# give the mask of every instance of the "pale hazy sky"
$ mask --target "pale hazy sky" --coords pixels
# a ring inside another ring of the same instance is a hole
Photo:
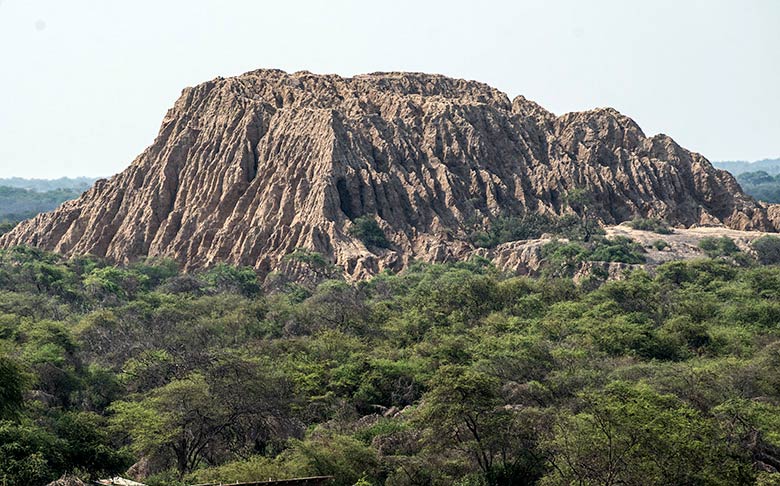
[[[367,72],[399,70],[434,72],[487,82],[513,96],[524,94],[557,114],[609,105],[634,118],[648,135],[663,132],[675,138],[680,144],[713,160],[780,157],[780,0],[708,1],[683,0],[411,1],[347,1],[131,0],[0,0],[0,177],[108,176],[123,169],[154,139],[164,114],[186,86],[263,67],[349,75]]]

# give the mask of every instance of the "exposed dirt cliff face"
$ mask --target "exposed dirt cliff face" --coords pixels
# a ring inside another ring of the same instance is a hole
[[[351,78],[263,70],[187,88],[166,116],[156,140],[122,174],[100,181],[79,199],[22,224],[0,239],[0,245],[30,244],[67,254],[90,253],[125,262],[145,255],[174,257],[191,269],[225,261],[249,265],[269,273],[297,246],[326,254],[351,277],[362,277],[388,267],[400,269],[412,258],[436,262],[464,256],[473,250],[465,240],[465,226],[501,215],[518,215],[530,210],[558,214],[569,212],[565,195],[574,188],[585,188],[596,196],[595,214],[607,225],[638,216],[663,217],[675,225],[722,224],[735,229],[776,230],[780,224],[780,210],[762,206],[744,194],[730,174],[713,168],[703,156],[686,151],[664,134],[648,138],[632,120],[609,108],[556,116],[521,96],[511,102],[504,93],[480,83],[417,73],[368,74]],[[347,232],[353,219],[373,213],[393,245],[388,249],[369,249]]]

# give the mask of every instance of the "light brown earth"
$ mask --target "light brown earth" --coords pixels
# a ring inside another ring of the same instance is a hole
[[[351,278],[362,278],[387,268],[401,270],[410,260],[443,261],[462,258],[474,251],[466,239],[468,228],[501,215],[514,216],[533,211],[559,215],[572,212],[565,196],[574,188],[584,188],[595,196],[594,214],[608,226],[639,216],[663,217],[675,226],[720,225],[739,230],[776,231],[780,225],[780,208],[763,206],[744,194],[732,176],[714,168],[703,156],[685,150],[666,135],[646,136],[633,120],[608,107],[556,116],[521,96],[511,100],[505,94],[482,83],[419,73],[380,73],[351,77],[261,70],[230,78],[219,78],[185,90],[167,114],[156,139],[124,172],[98,183],[80,198],[22,224],[0,238],[0,246],[27,244],[69,255],[91,253],[122,263],[146,256],[168,256],[180,261],[188,270],[223,262],[251,265],[264,275],[278,268],[288,254],[300,246],[324,254]],[[388,249],[369,249],[347,231],[355,217],[374,214],[393,245]]]
[[[672,234],[660,234],[649,231],[635,230],[625,224],[605,227],[606,237],[625,236],[642,245],[645,251],[646,263],[638,265],[610,262],[585,262],[576,273],[575,279],[587,276],[594,267],[604,268],[611,278],[620,278],[627,270],[644,269],[651,272],[659,265],[669,261],[705,258],[707,254],[699,248],[700,241],[705,238],[725,236],[732,239],[741,250],[750,255],[756,254],[749,243],[761,237],[774,234],[760,231],[743,231],[722,227],[704,227],[676,228]],[[477,250],[475,254],[491,259],[498,268],[519,275],[535,276],[539,275],[544,264],[541,250],[542,246],[550,242],[553,238],[545,237],[538,239],[505,243],[491,250]],[[661,239],[669,245],[663,250],[656,249],[654,243]]]

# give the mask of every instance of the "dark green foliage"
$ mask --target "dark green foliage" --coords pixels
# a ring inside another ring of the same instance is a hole
[[[574,242],[563,242],[559,240],[555,240],[544,245],[541,250],[542,257],[546,260],[546,264],[544,268],[545,272],[551,275],[558,276],[568,276],[573,274],[579,266],[586,258],[589,253],[589,249],[582,244]]]
[[[484,230],[473,231],[469,236],[469,240],[477,247],[491,248],[503,243],[513,241],[540,238],[543,234],[556,232],[558,227],[557,218],[539,213],[530,213],[520,217],[507,217],[501,216],[497,218]]]
[[[210,288],[218,292],[232,292],[239,293],[246,296],[251,296],[257,294],[260,290],[260,284],[257,274],[253,269],[246,267],[239,268],[223,264],[218,264],[204,273],[203,278]]]
[[[353,221],[348,231],[350,235],[356,237],[368,247],[379,248],[390,248],[390,243],[381,227],[379,225],[374,217],[369,215],[365,215],[357,218]]]
[[[53,410],[49,413],[54,417],[44,417],[37,424],[27,419],[17,421],[0,421],[0,484],[17,485],[29,485],[44,484],[57,478],[67,471],[76,471],[93,477],[111,475],[124,470],[132,464],[132,457],[114,447],[111,443],[106,426],[106,419],[95,414],[87,412],[60,412]]]
[[[576,240],[588,242],[592,237],[602,235],[605,233],[603,229],[597,221],[589,217],[570,215],[563,215],[558,221],[557,227],[555,232],[559,237]]]
[[[764,171],[756,171],[754,172],[746,172],[738,175],[737,179],[745,192],[759,200],[771,203],[780,203],[780,174],[773,176]]]
[[[731,238],[724,236],[722,237],[707,237],[700,240],[699,244],[699,248],[703,250],[710,258],[722,257],[732,257],[740,252],[739,248]]]
[[[645,262],[644,250],[641,245],[626,237],[618,236],[612,238],[596,238],[587,243],[583,242],[563,242],[559,240],[555,240],[542,246],[542,255],[546,262],[545,271],[551,275],[562,276],[570,275],[584,262],[615,262],[631,264],[637,264]]]
[[[54,180],[11,178],[7,179],[0,179],[0,235],[8,232],[15,227],[19,221],[31,218],[40,213],[52,210],[65,201],[75,199],[91,186],[95,179],[90,178],[62,178]]]
[[[655,218],[636,218],[625,224],[634,229],[654,232],[660,234],[671,234],[674,232],[665,221]]]
[[[373,484],[378,479],[383,477],[376,450],[353,437],[326,431],[317,431],[302,441],[292,441],[291,446],[284,456],[286,467],[297,472],[297,476],[320,476],[329,475],[335,478],[332,484],[336,486],[349,486],[365,484]],[[359,482],[365,478],[372,478],[366,482]]]
[[[722,258],[667,263],[651,274],[637,270],[611,282],[601,277],[575,284],[570,278],[520,278],[501,274],[484,258],[442,265],[415,264],[399,275],[385,273],[361,284],[332,279],[304,291],[290,286],[270,294],[262,291],[253,270],[222,265],[194,274],[181,274],[170,261],[147,261],[115,268],[93,257],[66,259],[34,249],[0,250],[0,485],[44,484],[70,471],[91,478],[119,473],[143,456],[154,466],[147,484],[168,486],[212,482],[234,482],[333,474],[338,485],[474,485],[663,484],[752,485],[775,477],[753,469],[757,461],[780,461],[780,266],[741,266]],[[591,238],[588,242],[555,241],[544,249],[546,259],[564,266],[589,260],[634,262],[643,256],[638,246],[628,239]],[[289,257],[302,265],[327,266],[318,255],[300,251]]]
[[[285,256],[284,259],[287,260],[294,261],[307,264],[315,268],[322,269],[331,269],[334,265],[325,258],[322,254],[305,249],[300,248],[296,248],[295,251]]]
[[[0,355],[0,420],[10,419],[15,417],[23,409],[23,393],[26,387],[26,380],[19,366],[15,361],[8,357]]]
[[[15,227],[17,223],[13,222],[1,222],[0,220],[0,235],[4,234],[10,231]]]
[[[595,240],[586,259],[590,261],[617,262],[631,264],[637,264],[645,262],[644,251],[641,245],[626,237],[620,236],[616,236],[613,238],[601,238]]]
[[[297,248],[292,252],[284,257],[284,261],[295,262],[306,267],[316,276],[320,278],[333,278],[340,274],[338,267],[321,254],[313,251],[301,248]]]
[[[497,376],[464,366],[445,365],[440,368],[431,380],[431,387],[417,416],[420,428],[429,430],[430,435],[426,439],[432,448],[437,448],[465,450],[488,485],[532,484],[542,476],[546,468],[542,458],[534,453],[538,446],[538,438],[532,431],[540,418],[538,411],[529,409],[520,410],[504,407],[500,391],[501,383]]]
[[[738,176],[738,180],[742,183],[753,185],[757,185],[769,183],[774,183],[776,179],[764,171],[758,171],[754,172],[747,172],[743,173]]]
[[[603,230],[593,221],[587,220],[583,222],[582,218],[575,215],[567,215],[560,217],[537,213],[530,213],[520,217],[505,217],[501,216],[492,221],[485,229],[476,229],[471,231],[468,236],[469,241],[477,247],[490,248],[506,242],[540,238],[544,235],[548,234],[574,240],[584,240],[586,236],[603,234]]]
[[[27,421],[21,422],[0,421],[0,483],[6,484],[10,486],[22,486],[44,484],[57,478],[69,466],[61,450],[66,446],[65,441],[46,430]]]
[[[594,194],[585,188],[576,188],[569,191],[565,196],[565,200],[579,218],[580,219],[579,232],[582,234],[577,238],[587,242],[595,235],[601,234],[601,230],[600,226],[593,215],[593,209],[596,203]]]
[[[712,423],[703,418],[700,413],[674,396],[660,394],[645,384],[634,385],[617,381],[598,391],[581,392],[576,414],[565,410],[558,419],[561,425],[548,444],[557,458],[554,462],[555,467],[546,484],[622,484],[640,485],[674,484],[725,485],[740,484],[746,480],[738,463],[718,440],[718,432]]]
[[[780,237],[766,235],[753,241],[751,244],[757,255],[758,261],[763,264],[768,265],[780,264]]]
[[[134,297],[138,291],[146,287],[149,279],[147,276],[131,270],[112,267],[103,267],[92,270],[84,279],[85,286],[91,293],[105,297],[111,296],[120,299],[125,299]]]
[[[53,424],[53,429],[59,439],[63,441],[60,452],[65,463],[68,467],[88,471],[97,476],[106,476],[125,469],[133,463],[133,457],[124,451],[111,447],[107,419],[93,412],[66,412],[59,416]]]
[[[663,251],[669,247],[669,245],[666,241],[662,240],[659,239],[652,242],[652,247],[659,251]]]

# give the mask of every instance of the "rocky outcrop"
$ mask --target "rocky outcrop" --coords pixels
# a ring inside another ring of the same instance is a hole
[[[606,238],[626,237],[641,246],[645,262],[640,264],[629,264],[616,262],[584,261],[577,265],[574,271],[574,279],[579,280],[592,274],[594,269],[598,269],[610,279],[618,279],[623,277],[627,271],[640,269],[653,273],[658,266],[668,262],[707,258],[707,253],[699,247],[703,239],[726,237],[732,240],[740,251],[750,257],[757,257],[752,245],[755,240],[772,234],[758,231],[744,231],[721,227],[705,227],[679,228],[668,234],[660,234],[650,231],[633,229],[627,224],[604,227]],[[550,236],[537,239],[509,242],[490,249],[475,249],[474,254],[491,260],[496,267],[514,274],[526,276],[540,276],[548,263],[544,258],[542,250],[544,245],[554,240]],[[658,247],[657,242],[663,242],[662,247]],[[568,241],[561,238],[562,243]]]
[[[47,484],[46,486],[86,486],[86,483],[82,482],[78,477],[66,474],[59,479]]]
[[[416,73],[367,74],[351,78],[260,70],[187,88],[164,119],[157,139],[123,173],[99,182],[79,199],[21,224],[0,239],[0,245],[28,244],[67,254],[90,253],[125,262],[147,255],[173,257],[192,269],[223,261],[253,266],[265,274],[278,267],[285,256],[299,247],[323,253],[355,279],[388,268],[401,269],[411,258],[437,262],[462,257],[473,250],[465,239],[466,227],[501,215],[516,215],[531,211],[558,214],[570,212],[565,195],[574,188],[585,188],[595,196],[594,214],[607,225],[638,216],[658,216],[680,226],[721,224],[736,229],[775,230],[780,226],[780,210],[763,206],[744,194],[730,174],[713,168],[705,158],[682,148],[666,135],[646,137],[636,123],[611,108],[556,116],[521,96],[511,102],[505,94],[482,83]],[[347,231],[355,217],[373,214],[391,242],[389,249],[368,249]]]

